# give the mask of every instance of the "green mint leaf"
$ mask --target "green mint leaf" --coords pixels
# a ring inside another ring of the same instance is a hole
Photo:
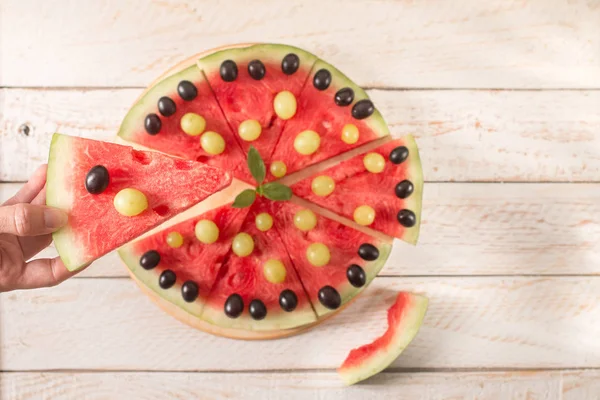
[[[279,183],[275,182],[273,183],[268,183],[263,186],[263,192],[265,197],[271,200],[278,201],[282,201],[289,200],[292,196],[292,191],[289,187]]]
[[[264,162],[259,153],[252,145],[249,150],[247,161],[248,167],[252,176],[256,181],[259,186],[264,180],[266,175],[266,168]]]
[[[251,206],[254,202],[256,198],[256,194],[255,190],[251,189],[246,189],[237,195],[232,206],[235,208],[243,208]]]

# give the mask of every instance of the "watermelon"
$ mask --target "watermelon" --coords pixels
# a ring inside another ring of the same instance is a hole
[[[321,215],[316,215],[316,225],[309,229],[301,230],[296,226],[298,213],[305,210],[302,206],[289,202],[273,202],[270,208],[276,227],[280,233],[283,244],[288,252],[300,279],[318,316],[322,317],[343,306],[366,287],[383,267],[391,251],[391,241],[374,237]],[[310,262],[307,253],[314,243],[326,245],[329,252],[329,260],[325,265],[317,266]]]
[[[337,214],[361,223],[360,216],[356,210],[360,207],[369,206],[374,212],[374,218],[362,223],[373,229],[414,244],[417,240],[419,234],[423,180],[418,149],[412,135],[391,141],[310,176],[290,186],[294,194],[329,210]],[[335,183],[335,188],[331,194],[324,196],[317,195],[311,187],[316,177],[329,176]]]
[[[287,175],[318,162],[325,160],[379,138],[389,136],[389,130],[381,114],[374,106],[365,91],[352,82],[348,77],[331,65],[319,59],[314,65],[308,80],[299,97],[296,115],[287,122],[270,161],[283,161],[287,168]],[[320,145],[314,153],[307,155],[302,155],[297,152],[294,145],[298,135],[307,130],[314,131],[320,136]],[[342,134],[345,129],[344,139],[342,141]]]
[[[248,213],[240,231],[252,238],[255,247],[249,255],[239,255],[231,251],[220,271],[219,276],[210,294],[201,318],[208,322],[221,327],[260,331],[263,330],[288,329],[312,323],[317,319],[285,248],[276,244],[282,241],[274,227],[262,232],[257,228],[256,219],[268,207],[265,203],[269,200],[259,199],[252,207]],[[231,315],[225,313],[228,303],[241,299],[244,306]],[[279,277],[276,273],[283,273]]]
[[[178,157],[201,162],[233,172],[235,177],[249,183],[254,182],[245,167],[245,155],[239,146],[217,102],[211,89],[202,72],[195,64],[163,79],[154,85],[141,96],[126,115],[119,129],[118,138],[141,147],[160,151]],[[221,136],[225,145],[221,154],[211,154],[202,146],[202,140],[207,132],[215,132]],[[185,133],[182,127],[183,116],[195,114],[204,119],[204,129]]]
[[[139,282],[163,298],[181,308],[190,314],[199,318],[207,298],[221,267],[230,249],[232,239],[238,232],[249,209],[232,208],[230,204],[226,204],[161,230],[122,247],[117,251],[130,271]],[[196,237],[195,228],[199,221],[212,221],[219,230],[218,239],[212,243],[203,243]],[[170,246],[167,239],[175,231],[183,237],[183,242],[178,248]]]
[[[217,168],[156,153],[136,150],[127,146],[55,134],[50,147],[47,178],[46,204],[64,210],[69,214],[68,224],[52,235],[58,252],[68,270],[75,270],[133,239],[227,186],[231,183],[232,178],[230,173]],[[134,213],[130,214],[131,198],[138,199],[134,204]]]
[[[279,92],[288,91],[297,99],[316,60],[315,56],[301,49],[292,46],[272,44],[259,44],[245,47],[223,50],[201,58],[197,65],[203,70],[220,106],[223,111],[245,154],[247,154],[250,146],[254,146],[267,162],[287,121],[279,117],[274,108],[274,101]],[[248,120],[257,120],[262,130],[258,138],[250,141],[242,139],[238,133],[240,124]]]
[[[338,370],[338,374],[346,385],[351,385],[368,378],[382,371],[393,363],[415,337],[420,328],[428,307],[428,299],[420,295],[404,292],[399,292],[394,303],[388,310],[388,328],[383,335],[371,343],[352,350]]]

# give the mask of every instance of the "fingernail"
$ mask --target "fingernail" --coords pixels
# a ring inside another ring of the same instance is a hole
[[[64,212],[60,210],[51,208],[44,209],[44,221],[46,228],[51,229],[56,229],[61,227],[65,225],[68,221],[68,215]]]

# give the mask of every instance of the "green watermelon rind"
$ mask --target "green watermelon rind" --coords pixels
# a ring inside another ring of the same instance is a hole
[[[354,103],[348,107],[352,107],[358,101],[366,99],[371,100],[366,91],[359,86],[346,75],[334,66],[321,59],[319,59],[314,65],[311,77],[319,70],[323,68],[327,69],[332,74],[331,86],[337,89],[348,87],[354,91]],[[375,133],[377,133],[379,138],[389,136],[390,134],[389,127],[380,111],[375,104],[375,110],[373,114],[363,120]],[[311,85],[313,83],[308,81],[307,85]]]
[[[221,62],[230,59],[238,63],[250,61],[256,59],[263,61],[275,61],[279,64],[288,53],[295,53],[301,60],[300,68],[304,68],[303,63],[309,62],[307,70],[310,71],[315,62],[319,59],[317,56],[307,51],[291,45],[272,43],[273,44],[259,43],[241,47],[236,47],[220,50],[200,58],[197,62],[198,67],[207,73],[220,69]]]
[[[429,301],[426,297],[412,294],[411,297],[413,303],[409,311],[395,327],[388,327],[388,329],[393,329],[397,332],[390,344],[368,359],[364,362],[352,367],[340,367],[337,372],[345,385],[351,385],[364,380],[382,371],[395,361],[416,336],[424,320],[428,307]]]
[[[118,249],[117,251],[122,260],[130,271],[137,279],[141,283],[165,300],[175,305],[189,314],[194,316],[200,318],[205,303],[199,297],[196,301],[188,303],[184,300],[181,294],[181,285],[177,284],[168,289],[164,289],[159,286],[159,276],[151,270],[144,270],[139,264],[140,255],[135,250],[135,241]]]
[[[180,71],[166,77],[154,85],[139,99],[136,102],[123,119],[117,135],[122,139],[126,141],[135,141],[135,135],[144,130],[143,124],[146,116],[150,110],[157,110],[158,100],[163,96],[169,93],[176,93],[179,82],[183,80],[195,81],[204,79],[201,71],[195,64]]]
[[[49,152],[46,188],[46,205],[57,208],[69,213],[73,206],[74,198],[74,193],[69,188],[72,184],[69,177],[65,172],[71,169],[70,164],[71,158],[74,154],[71,147],[73,139],[69,136],[59,134],[55,133],[52,139]],[[55,232],[52,235],[55,247],[65,267],[70,271],[74,271],[79,269],[85,265],[85,255],[81,246],[79,246],[74,238],[73,229],[68,225]]]
[[[415,245],[418,241],[422,216],[422,202],[424,181],[421,160],[417,144],[412,134],[404,137],[405,141],[405,146],[409,149],[409,154],[407,172],[406,177],[412,182],[414,187],[413,192],[408,198],[404,200],[404,207],[414,212],[416,218],[416,222],[414,226],[406,229],[404,234],[402,240],[410,244]]]
[[[380,253],[380,254],[377,260],[367,262],[363,268],[366,274],[366,283],[361,287],[354,287],[347,280],[341,285],[333,286],[338,292],[340,294],[342,306],[350,301],[368,287],[387,262],[392,249],[392,243],[381,242],[376,245]],[[312,301],[313,303],[313,307],[318,316],[322,317],[337,310],[332,310],[325,307],[318,300]]]

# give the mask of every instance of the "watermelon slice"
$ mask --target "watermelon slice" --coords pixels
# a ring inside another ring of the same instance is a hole
[[[79,268],[140,235],[229,185],[232,178],[228,172],[198,163],[174,158],[154,152],[139,151],[127,146],[56,134],[52,138],[49,156],[46,199],[48,205],[65,210],[69,215],[69,223],[53,234],[53,238],[58,252],[66,267],[71,271]],[[133,216],[126,216],[116,210],[115,201],[131,189],[139,191],[145,197],[147,207]]]
[[[186,220],[122,247],[118,251],[120,256],[137,280],[165,299],[199,318],[204,305],[221,267],[230,249],[232,239],[239,231],[248,209],[233,208],[227,204]],[[196,238],[195,229],[199,221],[212,221],[219,230],[218,238],[214,243],[206,244]],[[175,248],[169,245],[167,239],[174,232],[180,233],[184,243]]]
[[[151,87],[134,105],[126,115],[119,129],[118,136],[124,141],[186,159],[198,161],[232,171],[235,177],[250,183],[254,182],[245,167],[245,155],[240,148],[202,72],[195,64],[181,71],[172,74]],[[207,132],[214,132],[220,135],[224,141],[225,146],[221,154],[212,154],[204,149],[202,141]],[[195,114],[204,118],[204,129],[190,130],[192,135],[185,133],[182,127],[182,116]]]
[[[253,239],[254,247],[250,255],[240,256],[231,251],[208,298],[202,317],[205,321],[221,327],[259,331],[264,330],[288,329],[312,323],[317,319],[285,248],[276,244],[282,241],[274,227],[263,232],[257,228],[256,219],[266,208],[266,200],[260,199],[252,206],[241,228],[242,235],[247,233]],[[229,315],[224,311],[229,303],[241,300],[244,306]]]
[[[419,330],[428,307],[428,299],[422,296],[401,291],[397,296],[395,303],[388,310],[388,328],[383,335],[371,343],[352,350],[338,370],[339,375],[346,385],[351,385],[368,378],[382,371],[394,362],[414,338]]]
[[[282,242],[290,256],[302,283],[319,318],[326,315],[344,305],[365,288],[383,267],[391,251],[391,242],[368,235],[321,215],[316,215],[316,225],[308,230],[301,230],[296,226],[300,210],[305,212],[303,207],[289,202],[272,202],[270,208],[276,227],[279,231]],[[319,245],[315,248],[312,244],[324,244],[329,252],[329,260],[325,265],[317,266],[309,261],[308,252],[314,248],[316,253],[321,252],[323,247]]]
[[[379,111],[375,109],[366,92],[355,84],[341,72],[331,65],[319,59],[313,67],[311,74],[298,99],[298,108],[295,116],[287,122],[276,148],[270,161],[283,161],[287,168],[287,175],[317,162],[325,160],[379,138],[389,135],[388,127]],[[295,142],[298,135],[306,130],[315,131],[320,137],[320,144],[314,153],[307,155],[300,154],[295,148]],[[352,125],[346,128],[345,141],[341,137],[346,125]]]
[[[423,182],[419,152],[416,144],[411,135],[400,139],[394,140],[319,172],[300,181],[291,186],[295,195],[310,201],[333,212],[391,236],[399,238],[413,244],[417,242],[419,233]],[[331,194],[324,196],[317,195],[311,187],[316,177],[329,176],[335,183],[335,188]],[[361,216],[356,208],[369,206],[374,212],[374,220],[367,216],[367,221],[360,221]]]
[[[292,46],[272,44],[259,44],[246,47],[222,50],[202,58],[198,61],[198,66],[203,70],[222,109],[245,154],[247,154],[250,146],[254,146],[267,162],[278,140],[286,121],[278,116],[274,108],[274,101],[278,93],[288,91],[297,99],[316,60],[315,56],[303,50]],[[250,141],[244,140],[238,133],[240,124],[248,120],[255,120],[260,124],[261,132],[257,139]]]

